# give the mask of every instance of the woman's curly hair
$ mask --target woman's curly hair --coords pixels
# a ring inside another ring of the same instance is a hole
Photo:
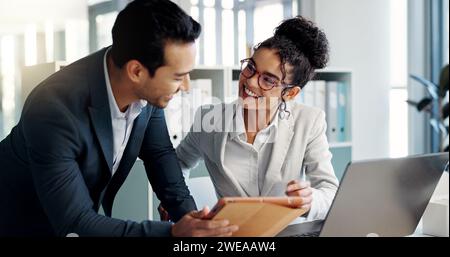
[[[289,75],[293,75],[290,83],[302,87],[310,80],[314,77],[315,69],[320,69],[325,67],[329,59],[329,50],[328,41],[323,31],[316,27],[314,23],[301,16],[297,16],[290,19],[284,20],[275,30],[274,36],[265,40],[254,48],[255,51],[261,48],[277,49],[281,61],[282,67],[287,63],[293,66],[293,70],[288,73],[285,72],[283,79]]]
[[[285,20],[275,29],[274,35],[256,46],[255,45],[254,52],[261,48],[277,49],[280,59],[283,76],[281,80],[285,80],[288,76],[290,79],[289,84],[295,85],[303,88],[309,80],[314,78],[316,69],[320,69],[325,67],[329,59],[329,45],[325,33],[318,28],[314,23],[301,16],[296,17]],[[285,70],[285,64],[290,64],[293,68],[289,71]],[[281,109],[286,109],[286,105],[282,99]],[[282,95],[289,89],[290,88],[284,88]]]

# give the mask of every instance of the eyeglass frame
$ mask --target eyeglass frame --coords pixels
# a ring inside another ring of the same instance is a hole
[[[284,83],[284,79],[280,80],[277,77],[277,84],[268,89],[263,88],[261,85],[260,81],[261,75],[266,75],[267,77],[267,74],[262,73],[258,72],[256,68],[256,64],[253,60],[252,58],[246,58],[241,60],[240,61],[241,65],[240,69],[240,73],[247,79],[250,79],[257,74],[258,74],[257,81],[258,85],[262,90],[267,91],[271,90],[275,87],[279,87],[280,86],[284,88],[284,89],[289,88],[297,86],[296,85]],[[248,77],[243,74],[243,70],[247,68],[249,63],[251,63],[254,67],[254,71],[252,75]],[[244,69],[242,68],[245,62],[247,62],[247,66]]]

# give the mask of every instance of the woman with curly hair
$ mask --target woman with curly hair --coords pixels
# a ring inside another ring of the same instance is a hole
[[[300,104],[294,101],[309,80],[314,77],[316,69],[324,68],[328,60],[328,42],[325,34],[310,21],[300,16],[282,22],[275,30],[274,35],[257,45],[252,56],[241,61],[241,72],[239,80],[239,99],[233,103],[201,107],[197,113],[191,130],[176,149],[180,164],[184,172],[193,168],[203,159],[213,182],[218,197],[233,196],[302,196],[302,207],[309,211],[303,215],[306,220],[324,219],[338,187],[338,182],[331,163],[331,155],[326,135],[325,113],[320,109]],[[303,167],[306,172],[307,182],[302,174]]]

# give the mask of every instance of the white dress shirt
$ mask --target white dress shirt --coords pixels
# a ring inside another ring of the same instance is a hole
[[[278,112],[275,114],[273,119],[267,127],[259,131],[256,136],[253,144],[247,143],[247,136],[245,131],[245,127],[243,115],[243,109],[241,105],[237,105],[236,114],[234,117],[234,121],[236,125],[236,131],[230,132],[228,134],[225,145],[224,166],[232,171],[237,180],[244,185],[249,185],[247,184],[258,182],[257,187],[251,188],[258,191],[252,192],[247,192],[248,195],[253,196],[257,196],[261,195],[261,190],[264,184],[264,180],[269,163],[271,152],[272,154],[273,143],[276,137],[278,121]]]
[[[107,55],[110,49],[105,52],[104,59],[104,71],[110,109],[111,114],[113,138],[113,162],[112,174],[114,174],[118,168],[131,133],[133,126],[134,121],[141,112],[143,108],[147,105],[147,101],[143,100],[139,100],[133,103],[129,106],[125,112],[121,112],[114,97],[111,86],[107,65]]]

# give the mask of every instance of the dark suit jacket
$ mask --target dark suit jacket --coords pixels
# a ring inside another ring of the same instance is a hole
[[[103,59],[106,48],[64,68],[48,78],[33,90],[25,102],[20,121],[0,144],[0,235],[53,235],[64,236],[69,233],[76,233],[82,236],[169,236],[171,224],[167,222],[145,221],[141,223],[120,220],[97,214],[101,203],[106,215],[110,216],[115,195],[124,181],[138,156],[143,160],[149,180],[154,190],[175,222],[189,211],[197,208],[187,188],[167,131],[163,110],[148,104],[134,122],[134,126],[119,167],[111,178],[113,154],[112,126],[103,66]],[[101,192],[106,188],[102,203],[100,198]]]

